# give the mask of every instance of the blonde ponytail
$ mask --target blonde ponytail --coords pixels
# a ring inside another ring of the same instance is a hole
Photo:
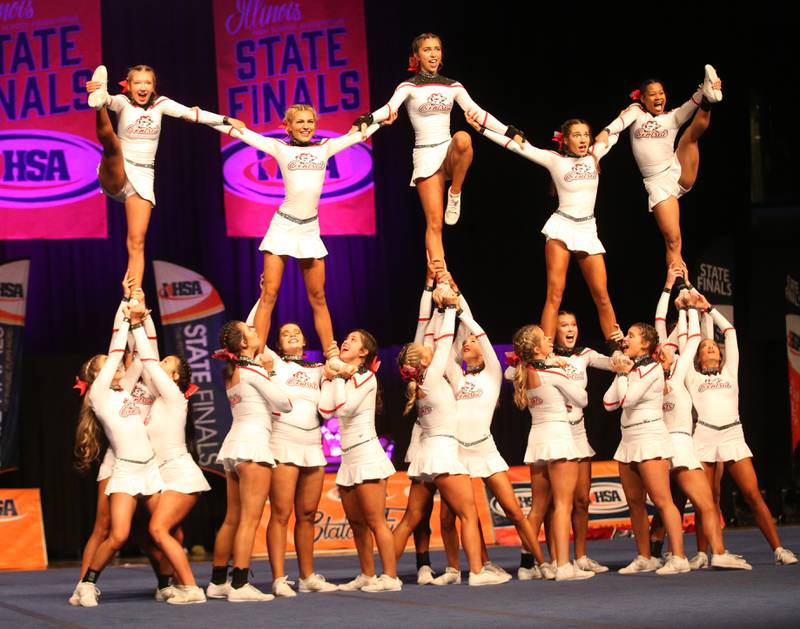
[[[99,359],[102,355],[96,355],[82,365],[79,376],[81,380],[85,381],[89,386],[83,397],[76,432],[74,451],[76,470],[81,473],[87,472],[94,461],[98,459],[100,452],[102,430],[92,408],[88,397],[90,387],[100,370]]]
[[[524,409],[528,407],[528,402],[526,393],[527,389],[527,366],[533,360],[534,348],[541,342],[543,335],[542,329],[536,325],[526,325],[519,329],[514,335],[512,340],[514,351],[519,358],[519,362],[516,366],[513,382],[514,390],[514,401],[516,406],[520,409]]]

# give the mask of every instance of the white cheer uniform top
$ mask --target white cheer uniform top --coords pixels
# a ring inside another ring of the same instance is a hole
[[[431,363],[427,368],[423,381],[417,387],[425,396],[418,395],[416,401],[417,414],[423,437],[443,435],[455,438],[458,426],[458,415],[455,398],[450,385],[444,376],[453,341],[456,307],[446,307],[443,316],[439,313],[435,316],[443,318],[439,334],[433,338],[436,345]]]
[[[334,415],[338,418],[341,437],[341,448],[345,450],[377,437],[375,422],[377,387],[377,381],[374,373],[363,366],[347,380],[336,376],[333,381],[324,380],[319,411],[326,420]]]
[[[597,352],[591,348],[575,346],[572,350],[565,348],[557,348],[556,353],[568,361],[567,366],[562,368],[566,376],[585,390],[588,385],[588,367],[611,371],[610,358]],[[588,403],[588,394],[587,401],[582,405],[574,403],[568,405],[568,418],[571,424],[577,423],[582,419],[584,409]]]
[[[648,356],[644,356],[634,361],[634,367],[629,374],[618,374],[604,396],[604,405],[606,410],[611,411],[620,407],[623,409],[620,420],[621,428],[631,428],[663,419],[663,404],[664,374],[660,364]]]
[[[550,422],[559,422],[568,423],[568,406],[578,406],[584,409],[588,403],[588,396],[584,386],[569,377],[564,368],[556,366],[549,366],[537,367],[529,365],[525,368],[535,371],[541,380],[541,386],[534,389],[527,389],[526,394],[533,427]]]
[[[280,382],[271,378],[261,365],[243,358],[238,365],[239,382],[226,390],[232,412],[233,420],[231,431],[235,429],[239,440],[251,427],[256,434],[261,432],[264,427],[271,431],[271,412],[288,413],[293,408],[286,391]]]

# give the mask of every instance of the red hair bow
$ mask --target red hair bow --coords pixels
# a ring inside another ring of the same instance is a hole
[[[514,352],[510,352],[506,354],[506,362],[508,366],[515,367],[519,365],[520,359],[518,355]]]
[[[122,93],[124,94],[129,92],[129,85],[127,79],[122,80],[117,83],[122,87]]]
[[[72,388],[79,391],[81,398],[85,395],[89,385],[86,381],[82,380],[80,377],[76,376],[75,379],[75,383]]]
[[[417,72],[419,68],[419,61],[414,55],[410,55],[408,62],[408,71]]]
[[[563,137],[563,133],[560,131],[554,131],[553,134],[552,141],[558,143],[558,144],[562,144],[564,139]]]
[[[380,367],[381,363],[377,356],[374,356],[368,368],[371,372],[376,373]]]
[[[407,365],[402,365],[400,368],[400,375],[404,382],[409,382],[413,381],[420,382],[421,378],[420,370],[418,368]]]
[[[629,96],[632,100],[636,101],[640,99],[641,93],[640,89],[636,89],[631,92],[630,92]]]
[[[187,389],[184,394],[186,399],[188,399],[188,398],[199,390],[198,386],[192,383],[190,383],[187,388]]]
[[[218,349],[212,354],[212,358],[219,360],[226,360],[232,362],[238,362],[239,357],[226,349]]]

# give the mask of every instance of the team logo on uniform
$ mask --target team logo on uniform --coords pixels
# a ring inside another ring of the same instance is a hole
[[[141,386],[137,384],[131,394],[132,398],[137,405],[152,405],[156,397],[148,394]]]
[[[139,410],[136,404],[133,399],[128,397],[124,401],[122,406],[119,412],[120,417],[128,417],[140,414]]]
[[[433,409],[429,406],[421,406],[418,408],[417,415],[420,417],[424,416],[431,413]]]
[[[584,163],[579,162],[574,164],[571,170],[565,174],[564,179],[567,182],[579,180],[588,180],[597,179],[598,175],[596,170],[594,167]]]
[[[457,393],[456,398],[457,400],[468,399],[474,399],[482,397],[484,391],[473,382],[466,382]]]
[[[306,373],[302,371],[297,371],[288,378],[286,382],[286,386],[297,386],[315,390],[318,389],[318,384],[310,379]]]
[[[228,396],[228,400],[232,408],[241,403],[242,399],[241,395],[239,394],[235,394]]]
[[[573,364],[567,362],[567,365],[562,368],[566,375],[572,380],[578,381],[581,380],[585,380],[585,372],[576,368]]]
[[[147,114],[143,114],[134,122],[127,126],[125,130],[128,135],[139,136],[158,136],[160,132],[160,126],[154,122],[152,118]]]
[[[288,166],[289,170],[325,170],[326,165],[324,161],[317,158],[312,153],[299,153],[294,159],[289,162]]]
[[[544,404],[544,400],[541,398],[537,396],[533,396],[528,399],[528,406],[529,408],[533,408],[541,405]]]
[[[649,120],[635,131],[634,136],[637,138],[662,138],[667,137],[668,131],[660,126],[658,122],[654,120]]]
[[[452,108],[452,102],[449,102],[447,98],[441,93],[433,93],[428,97],[426,102],[417,109],[421,113],[449,112]]]
[[[670,412],[674,410],[675,404],[671,402],[664,402],[662,406],[662,409],[664,413]]]
[[[701,393],[710,390],[732,389],[731,383],[724,379],[718,376],[714,377],[708,378],[698,387],[698,392]]]

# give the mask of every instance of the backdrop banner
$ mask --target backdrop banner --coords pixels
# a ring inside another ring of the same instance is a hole
[[[43,518],[39,488],[35,489],[0,489],[0,551],[0,570],[34,570],[45,569],[48,563],[44,531]]]

